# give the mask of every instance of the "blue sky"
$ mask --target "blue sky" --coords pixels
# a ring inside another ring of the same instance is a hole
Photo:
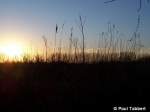
[[[105,4],[103,3],[107,0],[0,0],[0,37],[1,43],[4,38],[10,39],[14,37],[8,36],[2,36],[5,35],[15,33],[20,40],[24,40],[36,46],[42,46],[41,40],[42,42],[41,36],[44,35],[48,38],[51,47],[53,45],[55,26],[57,23],[60,27],[64,22],[65,24],[64,29],[64,33],[58,38],[63,38],[63,42],[68,41],[70,29],[73,25],[74,29],[74,36],[81,40],[80,36],[81,36],[77,25],[78,23],[78,15],[80,14],[86,17],[85,34],[86,32],[86,42],[87,46],[92,48],[97,46],[98,34],[104,31],[107,31],[107,27],[108,21],[116,25],[118,30],[125,35],[124,39],[129,39],[135,29],[137,21],[137,16],[141,13],[141,25],[140,29],[142,36],[142,40],[145,46],[149,48],[150,38],[150,12],[149,14],[150,8],[150,4],[148,4],[144,0],[142,9],[140,13],[137,12],[138,4],[137,0],[119,0],[113,3]]]

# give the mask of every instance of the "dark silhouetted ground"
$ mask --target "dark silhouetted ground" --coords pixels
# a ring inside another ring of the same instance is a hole
[[[140,61],[136,62],[106,62],[94,64],[78,64],[56,63],[50,63],[52,64],[44,63],[24,63],[9,64],[11,63],[0,64],[0,109],[16,109],[21,112],[26,112],[33,111],[37,110],[42,112],[56,110],[54,111],[59,111],[68,110],[71,112],[72,110],[83,111],[79,109],[80,106],[83,110],[86,109],[91,109],[92,112],[108,108],[107,109],[111,109],[114,105],[130,103],[134,103],[139,105],[139,103],[143,104],[146,103],[145,98],[150,95],[149,88],[150,90],[150,63],[145,61]]]

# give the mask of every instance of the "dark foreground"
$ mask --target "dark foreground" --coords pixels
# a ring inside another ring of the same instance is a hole
[[[44,112],[47,111],[58,111],[69,110],[70,112],[74,110],[81,111],[85,111],[85,109],[91,109],[93,112],[107,109],[112,110],[112,106],[146,106],[146,101],[150,93],[150,62],[109,62],[105,63],[93,64],[72,64],[60,63],[50,64],[44,63],[32,64],[34,63],[26,64],[0,64],[0,109],[10,110],[14,109],[21,112],[38,111]]]

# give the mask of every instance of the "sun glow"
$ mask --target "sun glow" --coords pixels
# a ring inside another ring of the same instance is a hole
[[[22,54],[22,50],[21,50],[20,46],[19,46],[15,44],[10,44],[12,45],[8,45],[3,48],[2,47],[2,52],[6,55],[12,57],[16,56],[20,56]]]
[[[23,53],[24,53],[23,46],[22,47],[19,43],[15,42],[11,42],[0,46],[0,50],[1,54],[2,54],[6,57],[5,58],[9,59],[9,61],[14,61],[14,58],[16,60],[20,60]]]

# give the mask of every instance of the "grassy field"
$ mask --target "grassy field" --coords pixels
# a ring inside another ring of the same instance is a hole
[[[141,99],[150,94],[149,90],[150,88],[149,81],[150,83],[150,73],[149,69],[150,65],[149,61],[134,61],[132,62],[103,62],[92,64],[79,64],[57,63],[6,63],[0,64],[0,106],[7,109],[13,108],[20,109],[26,111],[32,111],[36,109],[40,111],[55,109],[56,110],[61,110],[66,107],[69,110],[77,108],[75,105],[81,106],[83,108],[90,108],[89,106],[95,106],[100,103],[106,104],[113,104],[125,101],[131,101],[131,99]],[[103,107],[101,104],[97,107]],[[105,100],[108,103],[104,103]]]

